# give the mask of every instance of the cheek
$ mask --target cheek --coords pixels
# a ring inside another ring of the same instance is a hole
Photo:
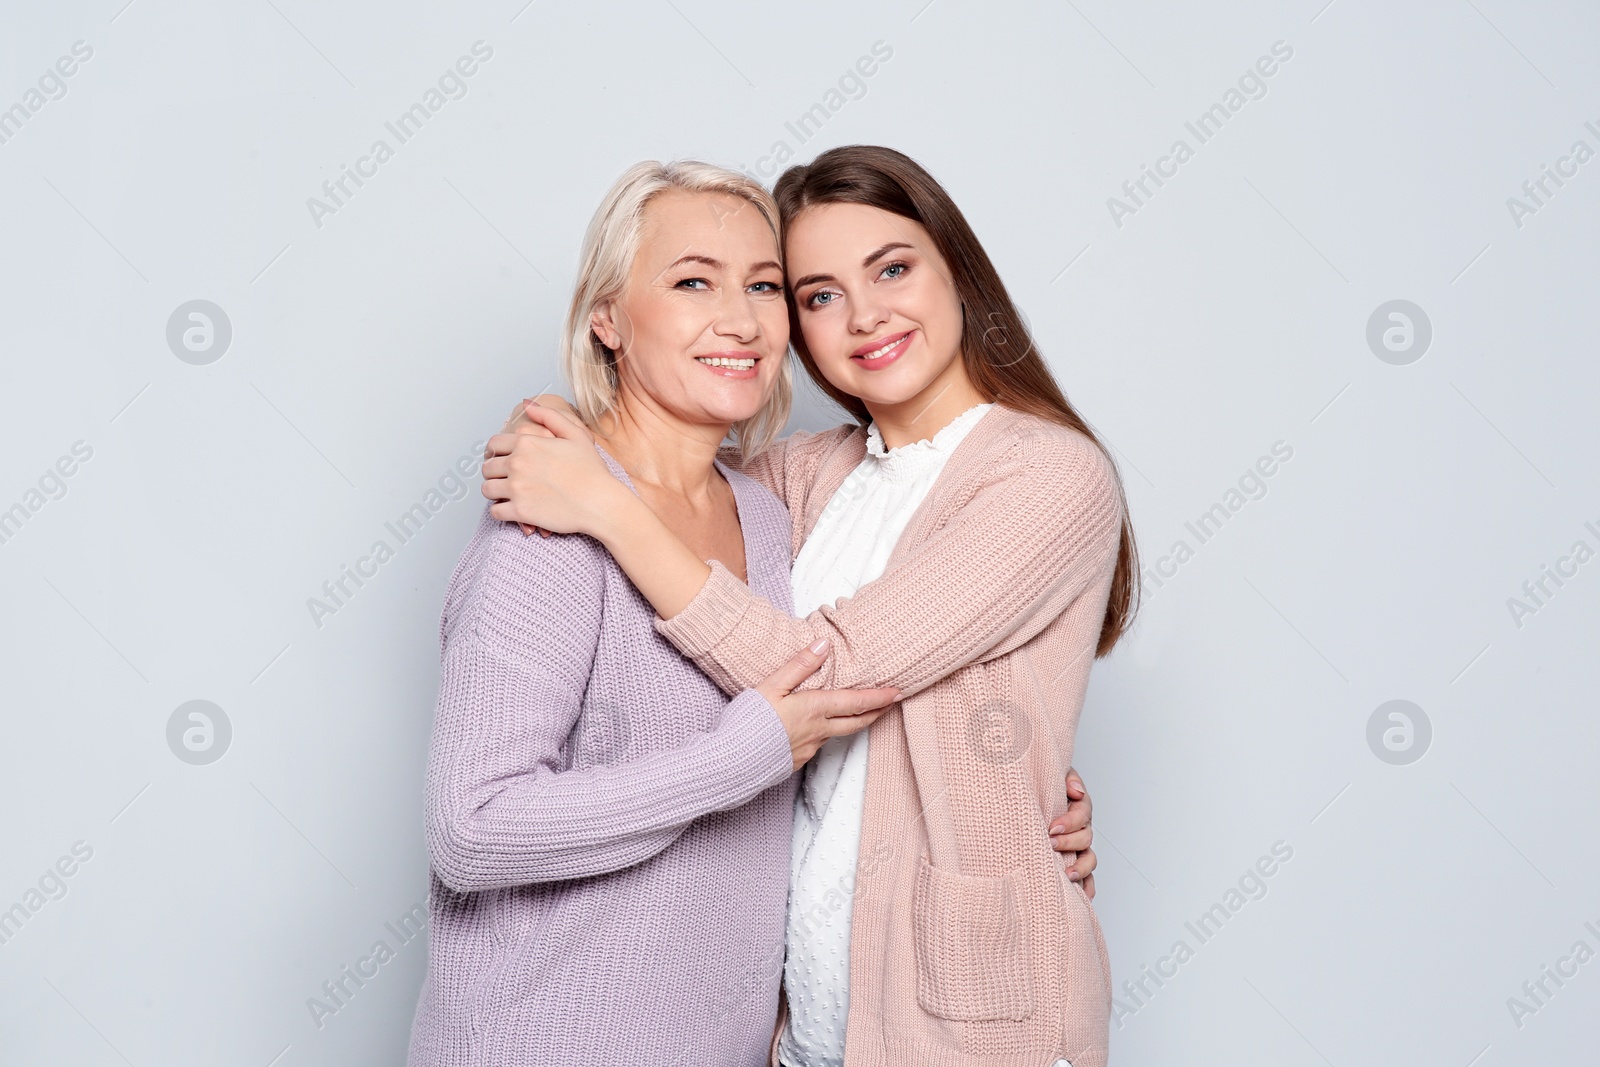
[[[789,345],[790,323],[787,305],[784,301],[769,301],[761,306],[758,317],[764,336],[769,339],[772,350],[776,353],[782,353]]]
[[[962,331],[962,316],[960,302],[952,286],[942,280],[935,284],[927,284],[917,295],[917,316],[926,328],[931,342],[938,346],[959,345]]]
[[[849,354],[859,343],[849,333],[841,316],[824,314],[804,320],[802,329],[808,349],[821,376],[836,386],[848,390],[861,372],[859,367],[852,363]]]
[[[703,326],[691,307],[682,302],[665,299],[638,302],[634,307],[631,325],[636,344],[660,351],[685,350],[695,340]]]
[[[808,350],[820,366],[826,366],[831,362],[836,348],[842,343],[836,315],[819,314],[802,312],[799,320],[802,335]]]

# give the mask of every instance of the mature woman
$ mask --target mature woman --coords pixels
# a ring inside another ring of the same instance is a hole
[[[834,652],[806,686],[893,685],[903,692],[898,714],[882,716],[869,731],[829,742],[807,770],[798,801],[784,973],[790,1015],[774,1054],[785,1067],[894,1064],[1100,1067],[1106,1062],[1111,994],[1108,959],[1098,922],[1080,884],[1065,878],[1044,839],[1069,761],[1092,659],[1109,652],[1131,622],[1137,566],[1118,473],[1107,452],[1052,379],[983,247],[945,191],[915,161],[889,149],[853,145],[786,172],[778,184],[797,352],[815,379],[856,421],[820,434],[797,434],[740,466],[787,503],[794,522],[794,616],[739,579],[721,556],[682,539],[607,474],[584,427],[557,410],[529,407],[529,418],[556,436],[497,435],[484,473],[495,516],[598,539],[658,613],[654,626],[731,695],[768,675],[794,648],[828,638]]]
[[[432,867],[429,969],[412,1030],[411,1065],[759,1064],[770,1046],[778,987],[769,962],[781,949],[789,855],[794,772],[826,738],[862,729],[896,696],[892,689],[789,694],[824,659],[821,641],[729,698],[651,628],[652,610],[598,543],[586,537],[527,538],[486,512],[450,581],[441,627],[442,675],[426,783],[426,829]],[[605,448],[590,450],[609,478],[695,549],[715,556],[780,612],[789,610],[789,515],[770,493],[716,459],[717,444],[731,431],[744,447],[758,448],[787,417],[787,324],[773,203],[757,184],[716,167],[636,166],[620,179],[591,224],[573,305],[569,373],[580,382],[591,363],[590,329],[627,357],[617,370]]]

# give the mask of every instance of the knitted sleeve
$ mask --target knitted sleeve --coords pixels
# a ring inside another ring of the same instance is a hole
[[[468,550],[474,562],[458,570],[457,614],[448,629],[425,788],[426,834],[432,865],[445,885],[462,892],[609,873],[644,861],[670,845],[691,821],[710,812],[738,807],[793,772],[788,736],[770,703],[752,689],[727,702],[716,725],[671,749],[653,751],[625,763],[566,770],[564,752],[579,716],[601,632],[604,550],[583,536],[524,537],[511,525],[487,520]],[[601,694],[624,716],[637,704],[675,699],[669,679],[648,690]]]
[[[1007,654],[1031,640],[1101,576],[1117,552],[1122,510],[1112,465],[1087,437],[1022,434],[974,486],[955,514],[896,564],[852,595],[797,619],[775,609],[714,560],[708,582],[681,613],[653,624],[726,692],[735,692],[764,678],[798,648],[826,636],[833,646],[823,665],[800,689],[894,685],[907,697],[967,665]]]

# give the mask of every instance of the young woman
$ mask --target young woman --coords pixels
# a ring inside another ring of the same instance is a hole
[[[484,489],[496,517],[597,539],[657,612],[656,628],[730,694],[763,679],[795,648],[826,637],[834,652],[804,686],[892,685],[901,691],[900,714],[881,717],[869,731],[825,743],[798,792],[783,974],[789,1013],[772,1060],[788,1067],[894,1064],[1100,1067],[1106,1062],[1111,986],[1103,935],[1083,888],[1062,874],[1044,835],[1061,793],[1092,659],[1108,653],[1130,623],[1137,566],[1120,480],[1110,456],[1056,386],[981,244],[944,190],[915,161],[886,148],[847,146],[787,172],[778,182],[796,352],[819,385],[854,416],[857,424],[792,437],[752,457],[722,456],[785,500],[793,519],[795,619],[701,546],[687,544],[605,471],[586,429],[561,411],[530,405],[527,417],[552,435],[502,434],[492,439]],[[709,371],[736,381],[761,374],[761,359],[739,354]]]
[[[896,695],[893,689],[791,692],[823,661],[827,644],[816,641],[730,700],[652,627],[653,611],[598,543],[586,537],[525,538],[486,512],[449,582],[441,626],[442,675],[426,783],[426,831],[431,866],[429,969],[412,1028],[412,1067],[478,1064],[757,1064],[770,1050],[782,955],[795,770],[828,738],[860,730]],[[728,170],[694,164],[639,164],[621,177],[590,223],[563,349],[565,369],[605,445],[589,449],[609,480],[694,550],[714,556],[780,611],[789,609],[790,518],[775,496],[717,459],[717,446],[731,431],[743,448],[757,451],[788,418],[787,324],[774,201],[760,186]],[[723,373],[729,361],[754,365],[749,372]]]

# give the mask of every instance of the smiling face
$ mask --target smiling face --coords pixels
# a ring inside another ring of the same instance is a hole
[[[865,401],[870,408],[899,410],[934,402],[939,396],[971,390],[961,358],[962,326],[961,303],[948,266],[925,228],[910,219],[871,206],[832,202],[807,208],[790,223],[786,236],[787,268],[805,344],[819,371],[835,386]]]
[[[755,205],[731,194],[690,192],[673,189],[659,194],[645,206],[640,244],[623,293],[599,307],[590,318],[595,335],[616,354],[620,389],[629,399],[687,423],[712,426],[734,424],[755,415],[770,396],[788,346],[789,329],[778,246],[771,229]]]

